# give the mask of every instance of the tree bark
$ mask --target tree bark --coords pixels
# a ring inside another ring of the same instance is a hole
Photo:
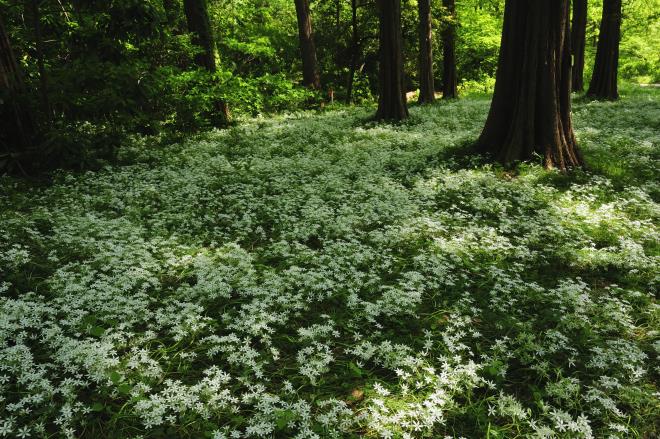
[[[320,80],[317,62],[315,46],[313,36],[310,10],[309,5],[309,0],[295,0],[300,47],[302,59],[303,75],[303,84],[309,88],[316,89],[320,89]]]
[[[571,29],[571,43],[573,58],[572,83],[572,88],[574,92],[583,91],[584,85],[583,81],[585,56],[586,34],[587,10],[587,0],[573,0],[573,13]]]
[[[443,0],[443,5],[449,16],[444,26],[442,34],[443,48],[443,99],[454,99],[458,97],[457,88],[456,55],[455,57],[455,37],[456,33],[455,28],[455,22],[456,18],[455,13],[455,0]]]
[[[201,53],[197,54],[195,58],[196,64],[207,69],[209,72],[216,72],[214,44],[213,37],[207,7],[206,0],[184,0],[184,10],[186,17],[188,29],[192,34],[192,43],[202,49]]]
[[[192,32],[192,42],[201,48],[202,52],[195,57],[196,64],[212,73],[216,73],[215,52],[215,47],[213,39],[213,35],[209,19],[206,0],[183,0],[184,11],[189,32]],[[230,121],[230,115],[227,103],[219,99],[215,105],[217,111],[221,112],[226,123]]]
[[[379,98],[376,118],[380,120],[388,120],[399,121],[408,117],[403,77],[402,36],[400,19],[401,13],[400,0],[377,0],[379,15]]]
[[[30,112],[22,105],[24,101],[23,96],[25,89],[22,74],[3,23],[0,16],[0,146],[9,152],[25,149],[31,145],[32,135],[34,127]]]
[[[351,10],[352,14],[351,27],[352,31],[351,52],[351,57],[348,76],[347,86],[346,103],[349,104],[352,102],[352,97],[354,77],[357,66],[357,62],[359,53],[359,36],[357,14],[357,0],[351,0]]]
[[[563,170],[584,164],[573,132],[571,114],[571,60],[569,30],[569,0],[506,0],[503,29],[494,96],[486,123],[478,142],[481,151],[492,154],[496,160],[506,165],[519,161],[532,159],[536,155],[543,157],[545,167]]]
[[[419,28],[419,87],[420,89],[418,102],[421,104],[432,103],[435,99],[432,47],[432,33],[431,10],[431,0],[418,0]]]
[[[618,99],[617,76],[618,66],[622,0],[603,0],[603,11],[600,29],[595,63],[591,81],[587,94],[589,96],[598,99],[614,100]]]

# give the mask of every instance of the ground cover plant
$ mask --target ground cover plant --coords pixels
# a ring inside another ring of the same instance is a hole
[[[0,188],[0,437],[170,438],[311,437],[565,437],[569,438],[654,437],[660,430],[658,275],[658,148],[660,141],[660,90],[625,87],[619,102],[593,102],[579,97],[573,107],[575,130],[589,169],[565,174],[531,163],[509,170],[490,164],[468,149],[482,129],[490,101],[485,95],[410,109],[410,119],[400,125],[370,123],[373,107],[307,112],[246,120],[227,130],[213,131],[162,149],[143,137],[120,151],[120,164],[85,173],[59,172],[48,185],[2,177]]]

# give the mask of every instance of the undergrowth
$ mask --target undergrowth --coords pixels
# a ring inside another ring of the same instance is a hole
[[[394,126],[367,122],[373,108],[348,108],[253,119],[164,148],[154,148],[147,137],[120,152],[124,165],[81,174],[59,172],[52,184],[38,186],[7,178],[0,181],[0,437],[170,438],[281,437],[583,437],[652,437],[659,433],[658,372],[660,313],[655,300],[658,282],[658,146],[660,142],[660,91],[629,88],[619,103],[575,102],[574,123],[589,169],[566,174],[545,170],[536,164],[520,165],[514,172],[491,165],[468,151],[484,122],[489,99],[477,97],[411,109],[410,121]]]

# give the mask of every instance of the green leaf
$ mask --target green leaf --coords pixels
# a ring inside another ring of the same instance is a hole
[[[118,387],[118,389],[119,393],[124,394],[130,394],[131,390],[132,390],[132,386],[126,383],[122,384]]]
[[[485,368],[485,372],[491,376],[496,377],[498,376],[500,372],[503,365],[504,364],[500,361],[498,360],[494,360],[489,366]]]
[[[120,382],[122,378],[121,374],[115,371],[112,371],[110,375],[110,379],[114,384],[118,384]]]
[[[105,333],[105,329],[102,327],[98,326],[94,326],[89,331],[91,335],[96,337],[100,337]]]
[[[91,410],[95,412],[99,412],[103,410],[104,406],[101,402],[96,402],[92,405]]]
[[[363,373],[363,370],[353,362],[349,362],[348,366],[352,374],[357,377],[362,377]]]
[[[276,425],[278,430],[283,430],[291,421],[295,419],[296,415],[292,410],[286,409],[288,410],[278,410],[276,413]]]

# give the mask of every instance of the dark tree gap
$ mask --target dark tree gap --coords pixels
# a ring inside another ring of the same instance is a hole
[[[587,12],[587,0],[573,0],[573,14],[571,28],[571,45],[573,57],[572,86],[572,91],[583,91],[584,87],[584,83],[583,79],[584,73],[586,34]]]
[[[163,0],[163,8],[165,12],[166,20],[169,28],[174,31],[176,27],[178,18],[180,13],[180,8],[179,3],[175,0]]]
[[[188,29],[192,34],[192,42],[202,49],[201,53],[197,54],[195,58],[196,64],[212,73],[216,73],[215,52],[215,47],[208,13],[206,0],[184,0],[183,3]],[[218,100],[215,105],[217,110],[222,114],[225,122],[230,120],[229,108],[225,102]]]
[[[359,53],[359,35],[357,15],[357,0],[351,0],[351,40],[350,59],[350,63],[347,84],[346,103],[349,104],[352,102],[352,96],[354,79]]]
[[[532,159],[536,155],[543,157],[545,167],[564,170],[584,164],[574,136],[571,117],[571,59],[569,29],[569,0],[506,0],[501,45],[494,94],[485,126],[477,144],[481,151],[492,154],[496,160],[507,165],[520,161]]]
[[[309,5],[309,0],[295,0],[301,56],[302,58],[303,80],[303,84],[309,88],[320,89],[320,81],[315,46],[313,36],[310,10]]]
[[[418,0],[419,32],[419,58],[418,62],[419,88],[420,89],[418,101],[421,104],[432,103],[435,99],[432,46],[431,0]]]
[[[603,0],[603,10],[598,41],[597,50],[593,73],[587,95],[597,99],[610,100],[614,100],[618,99],[617,75],[618,71],[620,33],[621,23],[621,16],[622,0]]]
[[[376,118],[380,120],[389,120],[396,121],[406,119],[408,115],[403,77],[402,34],[400,21],[401,13],[401,7],[400,0],[378,0],[379,24],[379,97]]]
[[[30,113],[24,106],[24,97],[25,87],[22,74],[3,22],[0,16],[0,161],[3,154],[25,149],[31,146],[32,136],[34,125]]]
[[[443,51],[443,70],[442,85],[443,99],[453,99],[458,97],[457,88],[456,58],[455,54],[456,22],[455,0],[443,0],[443,6],[447,14],[442,33]]]
[[[43,44],[43,38],[41,30],[41,15],[38,0],[30,0],[29,5],[28,3],[34,33],[36,57],[39,74],[39,91],[41,102],[41,110],[46,120],[50,119],[50,106],[48,94],[48,78],[45,66]]]

